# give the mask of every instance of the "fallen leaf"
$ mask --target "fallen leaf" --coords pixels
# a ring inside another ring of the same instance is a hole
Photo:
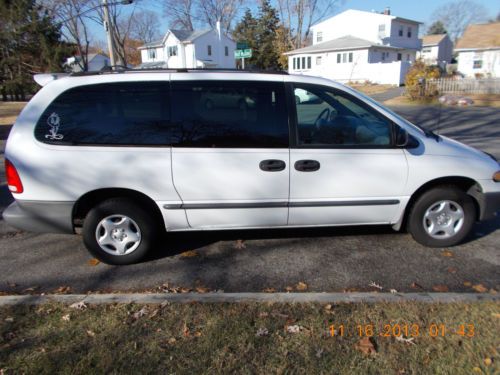
[[[87,308],[87,306],[84,301],[79,301],[81,302],[77,302],[70,305],[69,307],[75,309],[79,310],[83,310]]]
[[[199,253],[197,251],[193,250],[189,250],[180,254],[180,257],[183,258],[190,258],[199,256]]]
[[[474,367],[472,370],[473,372],[479,374],[483,374],[483,371],[478,367]]]
[[[234,248],[239,249],[245,249],[246,247],[246,245],[245,245],[243,240],[239,239],[240,240],[236,240],[236,242],[234,246]]]
[[[321,358],[322,355],[324,351],[324,349],[320,348],[316,350],[316,354],[315,354],[317,358]]]
[[[184,337],[189,337],[190,335],[190,331],[186,323],[187,322],[184,322],[183,329],[182,333]]]
[[[452,252],[448,250],[443,250],[445,251],[442,251],[441,255],[447,257],[452,257],[454,256],[453,252]]]
[[[288,292],[292,292],[293,291],[293,287],[291,286],[287,286],[286,288],[285,286],[285,291]]]
[[[201,287],[197,287],[195,288],[196,292],[201,293],[206,293],[210,292],[210,289],[209,288]]]
[[[91,330],[87,330],[86,332],[89,337],[95,337],[95,333],[92,331]]]
[[[194,336],[197,337],[201,337],[202,336],[202,332],[198,331],[194,333]]]
[[[57,288],[54,293],[57,294],[66,294],[71,292],[71,287],[67,286],[62,286],[58,288]]]
[[[155,309],[150,315],[149,318],[152,318],[158,315],[159,311],[159,309]]]
[[[6,317],[5,320],[5,322],[9,322],[10,323],[14,322],[14,318],[12,317]]]
[[[296,334],[294,333],[299,333],[301,328],[299,325],[291,325],[286,327],[286,331],[289,333]]]
[[[405,338],[401,335],[395,337],[396,341],[397,341],[409,344],[416,345],[413,341],[414,339],[414,337],[409,338]]]
[[[169,339],[168,342],[169,344],[173,344],[176,343],[177,339],[176,341],[176,338],[173,337]]]
[[[497,294],[498,293],[495,289],[491,288],[489,291],[490,294]]]
[[[500,320],[500,313],[492,313],[491,315],[496,318],[499,318]]]
[[[392,294],[396,294],[399,292],[395,289],[390,289],[390,293]]]
[[[415,282],[414,281],[411,285],[411,288],[416,289],[424,289],[421,285]]]
[[[146,306],[145,306],[138,311],[132,314],[132,319],[135,321],[146,315],[148,312],[148,310]]]
[[[355,344],[354,348],[360,351],[364,354],[367,355],[371,355],[376,353],[376,349],[370,338],[371,337],[363,337],[359,342]]]
[[[269,333],[267,328],[263,327],[262,327],[258,329],[256,333],[256,336],[259,337],[267,336]]]
[[[299,291],[303,291],[307,290],[308,287],[306,283],[304,282],[299,282],[298,284],[297,282],[296,289]]]
[[[70,321],[70,314],[65,314],[67,315],[63,315],[62,318],[63,321]]]
[[[472,283],[468,281],[464,281],[463,284],[465,287],[468,287],[472,286]]]
[[[436,292],[448,292],[449,290],[447,286],[445,285],[436,285],[431,288]]]
[[[268,312],[262,312],[260,313],[259,314],[259,318],[266,318],[270,315],[269,314]]]
[[[332,309],[332,305],[330,304],[328,304],[324,306],[324,309],[327,310],[331,310]]]
[[[484,285],[480,284],[475,284],[477,285],[473,285],[472,288],[473,289],[477,292],[482,293],[484,293],[488,291],[488,287],[487,289]]]
[[[484,359],[484,362],[485,366],[490,366],[492,363],[492,359],[488,357]]]
[[[22,292],[25,293],[31,293],[37,290],[38,288],[39,290],[39,286],[33,286],[35,287],[30,287],[23,290]]]
[[[368,286],[376,288],[380,290],[384,289],[383,288],[382,286],[372,281],[371,281]]]
[[[274,288],[266,288],[262,290],[265,293],[275,293],[276,291],[276,289]]]
[[[101,262],[98,259],[94,258],[93,258],[89,260],[88,263],[91,266],[96,266]]]
[[[453,267],[449,267],[447,270],[448,273],[450,273],[454,274],[458,271],[457,268]]]

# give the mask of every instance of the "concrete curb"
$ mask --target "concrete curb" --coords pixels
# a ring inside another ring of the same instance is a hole
[[[88,304],[132,303],[145,304],[159,304],[164,302],[179,303],[189,303],[193,302],[206,303],[232,303],[255,302],[292,303],[364,303],[387,302],[404,302],[409,301],[433,303],[438,302],[445,303],[491,301],[500,301],[500,295],[492,294],[466,293],[338,293],[219,293],[147,294],[133,293],[129,294],[97,294],[41,295],[22,295],[0,296],[0,306],[5,306],[21,304],[30,305],[35,305],[53,302],[69,304],[82,301]]]

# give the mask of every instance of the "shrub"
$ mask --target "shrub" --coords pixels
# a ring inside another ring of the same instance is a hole
[[[406,94],[411,100],[429,100],[437,96],[438,92],[435,86],[427,83],[425,87],[422,87],[419,82],[419,79],[423,78],[426,82],[432,79],[440,78],[441,74],[439,67],[426,65],[420,58],[411,67],[407,73],[405,78]]]

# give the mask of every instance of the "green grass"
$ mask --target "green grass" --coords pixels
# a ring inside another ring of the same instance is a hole
[[[319,304],[192,304],[146,305],[147,314],[135,320],[133,314],[145,306],[128,304],[89,306],[85,311],[76,310],[60,304],[6,307],[0,309],[0,368],[4,374],[17,373],[37,374],[70,373],[137,373],[214,374],[223,373],[256,374],[284,373],[299,374],[493,374],[499,371],[498,340],[500,303],[482,302],[473,304],[419,304],[415,303],[341,304],[328,309]],[[376,327],[395,323],[406,324],[419,324],[421,332],[412,345],[397,341],[394,337],[372,337],[377,353],[367,356],[354,347],[359,340],[356,325],[372,324]],[[475,324],[475,337],[463,337],[454,331],[463,323]],[[432,323],[443,324],[448,329],[444,337],[430,337],[428,329]],[[345,337],[330,337],[328,328],[330,324],[345,324]],[[286,326],[298,325],[304,328],[298,333],[287,333]],[[268,336],[255,336],[259,328],[267,328]],[[62,319],[69,313],[70,321]]]

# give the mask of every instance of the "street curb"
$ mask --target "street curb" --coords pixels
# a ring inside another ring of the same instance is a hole
[[[434,302],[447,303],[493,301],[500,301],[500,295],[494,294],[465,293],[364,293],[357,293],[191,293],[171,294],[167,293],[157,294],[142,294],[138,293],[124,294],[90,294],[46,295],[20,295],[0,296],[0,306],[19,305],[36,305],[54,302],[69,304],[82,301],[89,304],[133,303],[142,304],[160,304],[164,302],[179,303],[190,303],[194,302],[205,303],[235,303],[258,302],[287,303],[365,303],[388,302],[404,302],[408,301],[434,303]]]

